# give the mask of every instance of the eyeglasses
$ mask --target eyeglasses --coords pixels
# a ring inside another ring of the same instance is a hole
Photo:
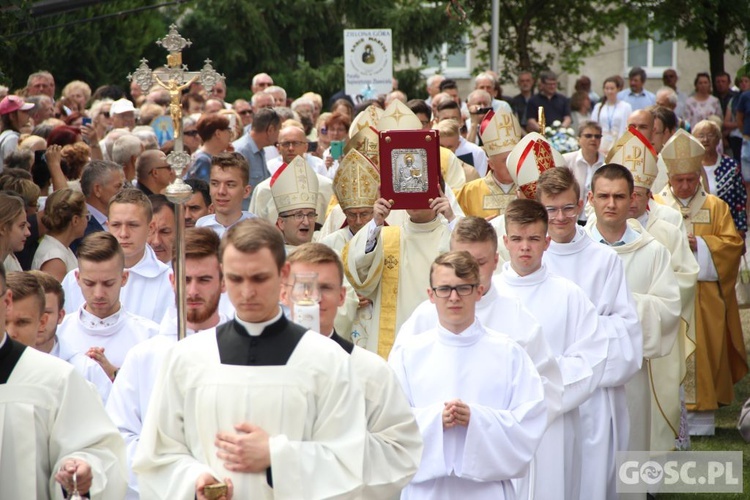
[[[173,168],[170,166],[162,166],[158,167],[154,167],[153,170],[156,170],[167,169],[171,170]]]
[[[602,138],[602,134],[592,134],[588,133],[586,134],[582,134],[581,137],[588,139],[594,138],[596,139],[600,139]]]
[[[560,207],[553,207],[549,206],[545,207],[549,218],[555,218],[560,211],[564,216],[569,218],[577,216],[577,208],[578,208],[576,204],[571,204]]]
[[[696,136],[694,137],[700,141],[712,139],[715,139],[717,136],[714,134],[701,134],[699,135],[694,135]]]
[[[105,118],[110,118],[110,113],[109,111],[105,111],[101,113]]]
[[[244,110],[239,112],[240,115],[252,115],[253,113],[253,111],[251,110]]]
[[[446,286],[432,287],[433,291],[438,298],[449,298],[454,290],[458,296],[466,296],[470,295],[478,284],[463,284],[456,286]]]
[[[288,218],[293,218],[297,222],[301,222],[305,219],[311,220],[315,220],[317,217],[317,213],[314,212],[310,213],[298,213],[282,215],[278,216],[285,219]]]
[[[280,142],[276,144],[281,148],[298,147],[308,144],[306,143],[308,142],[298,141],[283,141],[285,142]]]
[[[183,134],[187,136],[193,137],[198,135],[199,134],[197,130],[191,130],[187,131],[183,131]]]
[[[358,213],[349,212],[345,212],[346,219],[352,221],[360,220],[364,220],[372,217],[374,212],[372,210]]]

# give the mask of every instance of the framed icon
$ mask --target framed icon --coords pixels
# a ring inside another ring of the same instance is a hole
[[[435,130],[380,131],[379,139],[381,186],[381,196],[391,202],[393,209],[421,209],[428,208],[433,199],[439,197],[441,172],[440,165],[439,133]]]

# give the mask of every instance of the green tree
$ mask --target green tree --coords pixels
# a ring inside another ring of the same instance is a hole
[[[633,0],[633,4],[652,15],[634,17],[628,22],[631,27],[645,34],[658,30],[666,40],[684,40],[690,48],[700,50],[706,50],[709,55],[710,71],[713,76],[724,70],[724,53],[739,54],[744,50],[746,41],[750,32],[750,3],[746,0]]]
[[[565,72],[576,73],[586,57],[593,55],[612,34],[621,22],[621,2],[614,0],[500,0],[499,67],[500,78],[505,82],[512,81],[520,71],[530,71],[535,74],[544,69],[549,69],[556,61]],[[490,23],[491,17],[490,0],[466,0],[462,2],[472,24],[479,27],[485,47],[490,47]],[[480,58],[487,63],[490,58],[489,49],[480,50]]]

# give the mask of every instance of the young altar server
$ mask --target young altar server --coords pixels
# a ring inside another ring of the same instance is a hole
[[[431,266],[428,294],[438,311],[439,326],[409,338],[389,359],[412,407],[424,439],[424,449],[418,473],[402,493],[402,499],[497,499],[516,498],[510,479],[525,475],[547,424],[547,413],[542,382],[531,360],[522,348],[508,336],[485,328],[475,317],[475,308],[484,290],[479,281],[479,265],[469,253],[453,251],[439,256]]]

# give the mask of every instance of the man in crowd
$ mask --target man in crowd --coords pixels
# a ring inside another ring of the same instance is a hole
[[[382,358],[348,341],[350,332],[339,332],[333,327],[338,308],[344,304],[346,293],[343,266],[336,252],[322,243],[301,244],[288,258],[291,276],[300,273],[316,273],[321,292],[320,307],[320,333],[332,339],[351,356],[352,369],[365,397],[365,407],[368,432],[364,474],[364,487],[360,493],[360,498],[373,499],[390,498],[398,494],[416,472],[422,448],[421,437],[409,405],[394,374]],[[295,305],[291,295],[292,288],[288,286],[282,290],[282,299],[293,313]]]
[[[738,93],[732,90],[731,85],[732,84],[731,77],[725,70],[714,74],[714,96],[719,99],[722,111],[722,119],[726,114],[726,109],[731,100]]]
[[[112,103],[110,110],[110,115],[112,119],[114,128],[126,128],[131,131],[135,126],[135,108],[133,104],[129,99],[122,98]]]
[[[568,98],[557,92],[557,76],[554,72],[548,71],[542,71],[539,76],[539,87],[540,91],[529,99],[526,112],[527,122],[526,130],[530,132],[539,132],[540,126],[538,119],[538,109],[541,105],[544,109],[546,123],[551,124],[555,121],[560,121],[562,127],[568,127],[571,122],[571,117],[570,102]]]
[[[688,96],[683,92],[679,90],[677,86],[678,76],[676,70],[669,68],[663,72],[662,79],[664,86],[670,88],[675,92],[677,100],[675,108],[672,108],[679,120],[684,116],[685,104]]]
[[[124,445],[114,426],[108,418],[97,395],[70,364],[27,347],[6,334],[6,314],[11,306],[12,294],[7,288],[5,268],[0,264],[0,410],[3,416],[0,426],[0,447],[4,457],[0,465],[0,480],[4,496],[11,498],[61,498],[77,489],[78,493],[94,499],[121,498],[125,493]]]
[[[239,152],[215,154],[211,159],[210,182],[209,186],[213,211],[197,220],[194,227],[209,227],[221,237],[227,229],[243,220],[254,217],[252,213],[242,210],[243,201],[250,196],[251,186],[246,182],[250,174],[248,162]]]
[[[528,103],[532,96],[534,81],[532,73],[527,71],[523,71],[518,75],[517,84],[520,93],[511,99],[511,106],[522,128],[526,131],[528,114],[527,116]]]
[[[193,194],[189,200],[185,203],[185,224],[186,228],[194,227],[198,219],[213,212],[213,207],[211,202],[210,189],[208,183],[200,179],[187,179],[185,182],[192,188]]]
[[[630,70],[628,75],[629,81],[629,88],[619,92],[617,98],[629,103],[633,111],[641,110],[656,103],[654,94],[643,87],[647,78],[646,71],[640,67],[636,66]]]
[[[127,464],[129,472],[128,499],[138,500],[137,478],[132,472],[132,462],[140,436],[150,397],[162,362],[177,339],[177,327],[176,308],[171,306],[160,326],[160,334],[133,347],[127,354],[112,388],[111,398],[107,402],[107,412],[125,440],[127,452]],[[185,232],[185,283],[187,335],[191,335],[199,331],[211,329],[228,320],[218,309],[220,297],[224,290],[218,254],[220,240],[216,233],[206,228],[195,228]],[[174,287],[174,273],[170,279]]]
[[[744,250],[744,243],[736,231],[728,206],[718,198],[705,192],[700,182],[704,148],[694,137],[679,129],[664,147],[660,155],[668,168],[669,182],[660,194],[665,204],[680,211],[684,219],[688,242],[700,268],[698,279],[695,308],[696,341],[695,364],[689,367],[685,384],[685,401],[687,405],[690,434],[713,435],[715,430],[714,411],[721,405],[730,404],[734,398],[733,385],[745,375],[748,370],[738,307],[734,290],[741,256]]]
[[[547,414],[542,383],[531,360],[521,347],[507,335],[484,328],[475,316],[475,307],[484,292],[477,262],[468,252],[449,252],[436,258],[430,269],[428,295],[437,308],[439,325],[408,340],[389,360],[412,407],[424,439],[424,450],[419,470],[403,494],[408,498],[460,497],[470,499],[503,498],[514,496],[510,479],[525,475],[547,423]]]
[[[234,150],[242,155],[249,165],[249,176],[243,185],[255,186],[271,175],[267,168],[264,147],[276,144],[281,122],[278,114],[272,109],[263,108],[255,111],[252,125],[250,131],[239,139],[233,142]]]
[[[102,367],[111,380],[115,379],[117,372],[130,348],[158,333],[158,325],[150,320],[132,313],[120,301],[121,290],[129,278],[129,274],[125,269],[125,256],[116,238],[107,232],[99,232],[86,237],[81,243],[78,250],[79,267],[73,273],[85,302],[77,309],[72,308],[60,325],[58,331],[59,336],[77,352],[84,352]],[[145,297],[151,301],[155,297]]]
[[[260,73],[253,76],[251,83],[251,90],[254,95],[263,92],[267,88],[275,84],[273,80],[267,73]]]
[[[158,194],[163,194],[165,189],[175,178],[175,173],[167,161],[166,154],[159,150],[146,150],[141,153],[136,162],[137,187],[147,195]]]
[[[148,197],[152,205],[153,215],[153,228],[148,238],[147,242],[154,252],[158,260],[170,266],[172,256],[176,233],[175,206],[163,194],[152,194]]]
[[[513,111],[507,102],[495,98],[496,94],[496,78],[492,74],[484,72],[476,76],[474,80],[474,90],[482,90],[488,93],[491,99],[491,107],[496,113],[501,107],[508,111]]]
[[[546,208],[549,218],[548,230],[550,245],[544,255],[543,262],[550,272],[571,280],[581,287],[596,308],[600,327],[609,340],[604,372],[598,388],[579,408],[581,423],[581,477],[585,479],[585,492],[593,498],[616,498],[616,452],[628,450],[629,421],[621,415],[627,411],[625,384],[640,368],[642,360],[642,335],[634,301],[628,290],[622,262],[612,250],[591,240],[577,223],[584,204],[580,197],[579,185],[571,170],[564,168],[554,168],[541,173],[537,185],[537,198]]]
[[[124,189],[115,195],[109,202],[108,217],[109,232],[116,238],[124,254],[125,266],[128,272],[127,283],[122,291],[122,301],[125,309],[136,315],[158,322],[162,319],[164,312],[173,301],[173,294],[169,282],[169,267],[158,260],[153,250],[146,242],[154,226],[152,206],[147,196],[137,189]],[[69,309],[74,311],[83,305],[85,300],[78,283],[75,270],[68,273],[62,283]]]
[[[109,229],[108,222],[109,200],[122,189],[125,182],[125,178],[123,170],[119,165],[113,162],[101,160],[92,160],[87,164],[82,173],[80,182],[82,191],[86,199],[87,208],[90,216],[84,236],[95,232]],[[81,239],[75,241],[70,247],[75,251]]]
[[[223,479],[236,498],[306,497],[323,498],[351,495],[362,485],[366,422],[363,397],[350,377],[349,357],[341,347],[316,332],[308,331],[284,318],[279,303],[280,290],[290,277],[281,232],[267,221],[257,218],[232,226],[221,242],[220,257],[227,291],[236,311],[235,319],[214,329],[192,335],[174,346],[157,379],[132,468],[139,476],[140,495],[150,498],[205,498],[205,488]],[[202,422],[201,427],[182,425],[197,418]],[[189,386],[196,397],[184,398]],[[261,399],[264,404],[244,404]],[[176,449],[167,442],[180,443]]]
[[[439,74],[435,74],[427,78],[426,84],[426,88],[428,96],[425,102],[428,106],[432,106],[432,98],[440,92],[440,85],[445,78],[444,76]]]
[[[129,133],[117,138],[112,147],[112,161],[123,168],[125,179],[129,187],[132,187],[132,184],[135,179],[137,170],[136,165],[138,158],[144,150],[142,143],[136,136]]]
[[[53,75],[48,71],[41,71],[30,74],[27,80],[26,93],[27,96],[45,95],[54,101],[55,93],[55,81]]]

